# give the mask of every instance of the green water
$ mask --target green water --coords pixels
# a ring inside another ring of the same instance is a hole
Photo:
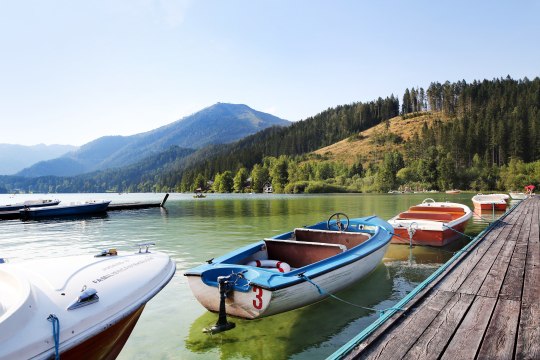
[[[211,195],[201,200],[186,194],[171,194],[165,209],[154,208],[142,210],[111,212],[104,216],[80,220],[54,220],[32,221],[6,220],[0,221],[0,256],[14,262],[26,259],[74,254],[94,254],[105,248],[116,248],[120,251],[133,251],[133,244],[145,241],[156,241],[156,249],[167,253],[177,262],[177,272],[167,287],[148,303],[130,338],[118,359],[322,359],[331,354],[377,318],[378,312],[354,307],[331,299],[300,309],[268,318],[251,321],[234,319],[237,329],[213,336],[201,333],[203,328],[215,323],[217,316],[206,311],[194,298],[183,275],[184,271],[207,260],[252,242],[326,219],[335,212],[343,212],[352,217],[374,215],[387,219],[428,197],[441,201],[461,202],[472,207],[471,194],[347,195]],[[391,245],[382,263],[370,275],[337,295],[350,302],[366,307],[381,310],[392,306],[434,271],[468,241],[467,236],[444,248],[415,247],[411,250],[404,245]],[[161,201],[163,194],[68,194],[60,196],[0,195],[0,204],[18,202],[28,198],[56,197],[65,201],[88,199],[109,199],[115,202],[144,201]],[[476,217],[471,220],[466,232],[471,236],[478,233],[487,225]],[[485,218],[491,219],[491,214],[483,214]]]

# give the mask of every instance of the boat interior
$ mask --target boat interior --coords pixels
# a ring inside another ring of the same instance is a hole
[[[264,239],[269,259],[277,260],[285,262],[294,268],[299,268],[325,259],[341,253],[361,244],[370,238],[370,234],[357,232],[345,232],[321,230],[304,228],[298,228],[291,232],[291,239]]]
[[[419,219],[427,220],[447,222],[452,221],[461,217],[466,214],[465,213],[464,209],[460,207],[453,207],[431,206],[413,206],[407,211],[399,214],[398,220],[421,220]]]

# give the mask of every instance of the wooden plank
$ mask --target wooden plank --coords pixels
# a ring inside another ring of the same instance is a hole
[[[474,359],[477,353],[495,306],[497,302],[496,298],[481,297],[477,296],[474,301],[470,309],[451,340],[440,360],[470,359]]]
[[[513,221],[519,218],[521,211],[520,206],[513,211],[516,211],[508,216],[491,231],[487,233],[481,243],[473,251],[469,253],[467,258],[461,263],[459,267],[455,269],[446,277],[440,287],[440,290],[449,291],[458,291],[458,290],[475,267],[495,241],[500,238],[506,238],[514,226]]]
[[[497,298],[506,274],[507,269],[515,247],[515,242],[511,241],[506,241],[501,251],[495,260],[493,265],[486,276],[477,294],[477,295],[481,296]]]
[[[362,354],[362,358],[367,357],[374,359],[393,359],[403,357],[422,333],[447,304],[454,295],[453,293],[441,291],[438,291],[431,294],[421,307],[412,309],[412,314],[406,314],[409,316],[403,317],[404,320],[399,323],[392,329],[365,348]]]
[[[480,290],[491,270],[495,265],[500,266],[499,264],[504,262],[502,259],[510,259],[514,248],[514,242],[509,241],[505,242],[501,241],[496,241],[485,253],[483,257],[479,259],[475,267],[471,271],[469,275],[464,280],[458,291],[464,293],[473,294],[477,294]],[[497,293],[504,277],[505,270],[497,287]]]
[[[456,293],[430,324],[403,358],[408,359],[429,359],[439,357],[449,342],[453,334],[467,312],[474,299],[474,295]]]
[[[523,286],[524,276],[524,271],[526,258],[526,254],[521,254],[514,251],[504,279],[503,284],[499,292],[498,297],[504,299],[519,301],[521,300],[521,295]]]
[[[510,262],[509,267],[502,286],[499,296],[502,298],[520,301],[523,287],[524,275],[528,244],[532,220],[532,213],[527,213],[524,217],[524,221],[519,233],[515,249]]]
[[[498,299],[497,303],[480,348],[478,359],[512,359],[515,347],[515,341],[517,332],[520,307],[520,302],[511,300],[502,299]]]
[[[539,208],[536,206],[533,213],[525,269],[525,275],[522,299],[521,312],[516,349],[516,359],[540,359],[540,260],[540,231]],[[535,202],[538,206],[539,199]]]

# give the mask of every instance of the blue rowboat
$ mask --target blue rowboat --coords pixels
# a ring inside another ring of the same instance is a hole
[[[392,226],[385,221],[375,216],[352,219],[341,213],[336,213],[328,220],[263,240],[241,248],[189,270],[185,273],[192,291],[199,302],[210,311],[224,313],[240,318],[253,319],[273,315],[309,305],[345,288],[368,274],[381,262],[392,237]],[[225,310],[219,310],[225,304]]]
[[[54,217],[77,216],[91,215],[106,212],[108,206],[111,201],[99,200],[93,200],[95,201],[76,202],[68,203],[60,205],[35,208],[37,207],[30,207],[19,210],[21,218],[26,219],[49,218]]]

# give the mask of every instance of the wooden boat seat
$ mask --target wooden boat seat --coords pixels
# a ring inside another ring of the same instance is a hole
[[[422,206],[411,206],[408,211],[411,212],[437,212],[456,213],[463,214],[466,212],[460,207],[446,207],[436,206],[432,207]]]
[[[347,250],[346,246],[338,244],[331,244],[315,242],[307,242],[291,240],[268,239],[264,239],[266,246],[268,255],[268,259],[276,260],[288,263],[293,268],[299,268],[325,259],[341,253]]]
[[[298,241],[305,242],[305,241],[309,242],[333,244],[345,245],[348,250],[364,242],[370,238],[370,235],[364,233],[354,232],[346,232],[323,230],[303,228],[296,228],[294,231],[294,239]]]
[[[399,214],[399,220],[424,220],[441,221],[448,222],[453,220],[453,216],[447,213],[427,212],[423,211],[421,212],[404,212]]]

